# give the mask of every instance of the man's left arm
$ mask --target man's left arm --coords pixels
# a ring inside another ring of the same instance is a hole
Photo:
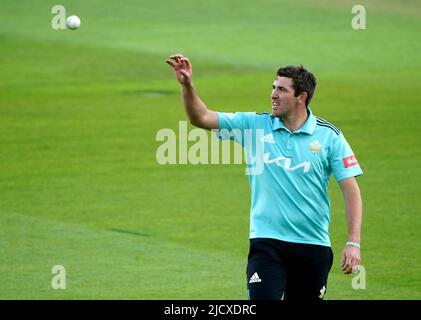
[[[360,191],[357,183],[355,177],[351,177],[340,181],[338,183],[342,191],[344,198],[348,228],[348,239],[346,244],[342,253],[342,262],[341,266],[344,273],[349,274],[356,270],[356,267],[361,263],[360,249],[359,247],[361,239],[362,211],[362,201]]]

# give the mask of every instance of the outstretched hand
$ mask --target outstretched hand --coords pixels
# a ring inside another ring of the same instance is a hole
[[[181,85],[190,85],[192,82],[192,67],[190,62],[189,59],[180,54],[175,54],[171,56],[170,57],[170,58],[166,60],[166,63],[172,66],[173,70],[175,74],[176,78]]]

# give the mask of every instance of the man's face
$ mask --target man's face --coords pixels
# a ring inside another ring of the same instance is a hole
[[[297,107],[298,101],[298,97],[295,97],[294,94],[295,92],[292,86],[293,84],[291,78],[277,76],[273,84],[273,88],[271,97],[272,99],[272,114],[277,117],[279,117],[289,113]]]

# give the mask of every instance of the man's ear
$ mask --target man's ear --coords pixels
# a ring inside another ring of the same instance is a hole
[[[297,98],[299,103],[303,103],[304,104],[306,103],[307,95],[308,95],[307,92],[303,91],[305,92],[300,93]]]

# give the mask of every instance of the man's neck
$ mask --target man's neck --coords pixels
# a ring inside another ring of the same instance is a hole
[[[280,119],[283,123],[286,128],[292,132],[294,132],[303,126],[308,117],[308,113],[307,108],[300,108],[296,110],[298,111],[292,113],[281,116]]]

